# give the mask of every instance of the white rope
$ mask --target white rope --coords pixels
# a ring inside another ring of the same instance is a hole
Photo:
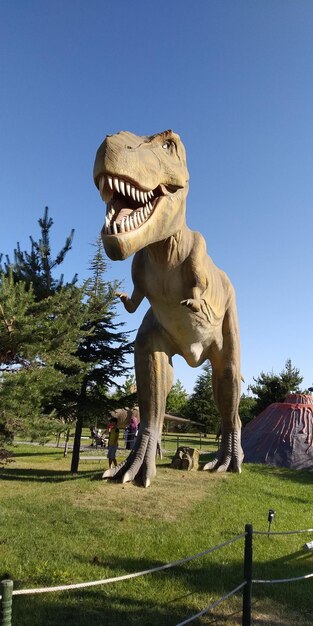
[[[305,529],[303,530],[283,531],[257,531],[253,530],[253,534],[262,535],[287,535],[292,534],[309,533],[313,532],[313,529]]]
[[[267,584],[284,583],[297,581],[307,579],[313,577],[313,573],[299,577],[296,577],[284,579],[263,580],[252,580],[252,584],[253,583],[260,584],[258,583]]]
[[[236,592],[242,588],[246,585],[245,581],[242,583],[230,592],[215,602],[198,613],[178,624],[175,626],[183,626],[193,621],[198,618],[202,617],[203,615],[211,610],[236,593]]]
[[[243,533],[223,543],[199,553],[164,565],[134,573],[120,576],[82,583],[73,584],[42,588],[14,590],[12,595],[24,595],[44,593],[50,592],[84,588],[101,585],[117,582],[134,578],[155,572],[171,568],[204,556],[230,544],[244,537],[246,533]]]

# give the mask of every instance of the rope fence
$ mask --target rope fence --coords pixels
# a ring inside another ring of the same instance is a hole
[[[160,566],[129,574],[87,582],[34,589],[13,589],[13,581],[9,579],[1,580],[0,585],[0,626],[12,626],[12,614],[13,596],[58,592],[110,584],[131,579],[180,566],[186,563],[214,552],[244,538],[244,580],[233,589],[210,605],[175,626],[184,626],[201,617],[242,589],[243,593],[242,616],[242,626],[251,626],[252,584],[265,584],[288,583],[313,578],[313,573],[298,577],[268,580],[252,579],[253,545],[253,535],[287,535],[313,532],[313,529],[286,531],[254,531],[251,524],[246,524],[244,532],[220,544],[198,553]]]

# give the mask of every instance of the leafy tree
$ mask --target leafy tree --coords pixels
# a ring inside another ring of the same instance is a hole
[[[300,386],[303,380],[299,370],[293,366],[290,359],[285,362],[285,367],[280,374],[268,373],[261,372],[257,378],[253,378],[255,384],[250,385],[250,389],[256,397],[255,410],[256,415],[263,411],[270,404],[284,401],[287,394],[300,391]]]
[[[14,254],[14,259],[12,262],[7,254],[4,264],[2,261],[3,254],[0,255],[0,273],[7,275],[12,271],[15,282],[23,282],[28,290],[31,284],[37,302],[47,297],[64,286],[64,278],[63,274],[57,279],[53,277],[53,272],[63,261],[67,253],[71,249],[74,233],[74,228],[68,236],[63,247],[54,259],[52,256],[50,241],[50,230],[53,224],[53,220],[49,216],[49,209],[45,206],[44,215],[38,221],[41,231],[41,236],[37,242],[30,235],[31,248],[30,252],[22,251],[18,242]],[[77,274],[72,279],[71,284],[75,284],[77,280]]]
[[[216,432],[220,421],[219,413],[214,402],[212,378],[212,368],[210,363],[206,362],[202,369],[202,372],[197,379],[195,385],[194,390],[188,401],[188,402],[184,411],[184,416],[192,420],[198,421],[204,425],[206,432]]]
[[[183,415],[186,406],[188,401],[189,397],[179,378],[172,387],[168,395],[166,405],[166,412],[176,415]]]
[[[83,422],[86,417],[104,417],[120,404],[110,396],[109,391],[112,386],[117,386],[116,379],[122,376],[127,372],[126,357],[132,350],[133,346],[128,341],[128,334],[117,329],[123,324],[115,322],[115,305],[117,301],[116,291],[119,286],[118,282],[106,282],[103,277],[106,270],[106,264],[100,238],[96,245],[96,252],[92,260],[90,268],[93,275],[86,285],[85,318],[82,328],[82,337],[76,353],[80,363],[80,386],[74,397],[76,405],[76,425],[71,468],[72,473],[76,473],[78,469],[80,444]]]
[[[256,400],[254,397],[247,395],[243,393],[240,399],[239,409],[239,413],[242,423],[243,427],[256,416],[256,412],[255,408],[256,404]]]

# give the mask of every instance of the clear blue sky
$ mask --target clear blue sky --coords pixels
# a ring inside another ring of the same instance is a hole
[[[216,264],[227,272],[235,286],[240,320],[242,352],[242,371],[247,385],[262,371],[281,372],[288,357],[302,372],[305,387],[313,383],[312,343],[313,277],[312,267],[313,197],[313,4],[311,0],[98,0],[0,0],[1,91],[0,149],[0,252],[11,254],[17,242],[29,249],[29,235],[39,236],[38,220],[47,204],[54,221],[52,244],[58,252],[71,228],[75,228],[74,245],[63,266],[68,280],[77,271],[81,280],[87,276],[92,247],[103,223],[104,207],[91,177],[95,152],[105,135],[126,129],[144,135],[171,128],[180,134],[186,146],[190,178],[187,212],[187,224],[205,236],[208,250]],[[200,369],[191,369],[179,358],[175,358],[175,373],[190,393]],[[123,279],[125,290],[131,290],[130,261],[110,263],[108,279]],[[134,316],[129,316],[120,305],[119,314],[128,329],[138,328],[146,307],[142,306]]]

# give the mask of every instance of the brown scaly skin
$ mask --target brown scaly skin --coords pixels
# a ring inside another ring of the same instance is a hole
[[[243,457],[240,441],[241,423],[238,412],[240,393],[240,369],[239,336],[234,290],[226,274],[215,266],[207,254],[205,241],[201,234],[190,230],[185,223],[186,199],[188,191],[188,173],[184,147],[178,135],[169,130],[155,135],[140,137],[128,132],[123,132],[107,137],[97,152],[94,168],[94,181],[107,205],[106,222],[102,231],[103,242],[107,255],[114,260],[124,259],[135,253],[132,268],[134,288],[132,295],[119,294],[127,312],[133,313],[146,296],[151,306],[144,318],[135,340],[135,368],[141,424],[135,447],[126,460],[115,469],[105,472],[103,478],[120,478],[123,482],[136,480],[148,487],[155,474],[155,460],[157,444],[162,430],[166,399],[173,382],[172,356],[180,353],[191,367],[198,367],[208,358],[211,362],[215,400],[222,418],[222,433],[221,444],[217,457],[204,468],[220,471],[232,470],[239,472]]]

